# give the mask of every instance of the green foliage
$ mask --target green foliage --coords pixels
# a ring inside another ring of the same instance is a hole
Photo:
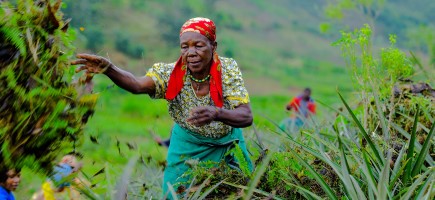
[[[11,42],[16,48],[18,48],[20,53],[25,56],[27,52],[26,49],[25,41],[20,36],[21,33],[20,30],[14,27],[9,28],[11,29],[7,29],[3,28],[1,29],[2,33],[3,40],[7,40]],[[18,26],[17,21],[16,19],[11,19],[12,23],[14,23],[13,26]],[[5,13],[2,14],[5,15]],[[1,25],[4,26],[4,24]]]
[[[390,35],[390,39],[391,47],[387,48],[381,50],[381,64],[384,69],[390,74],[392,81],[396,82],[400,79],[406,79],[413,75],[414,71],[414,69],[411,62],[404,52],[401,51],[394,46],[396,42],[396,36],[394,35]]]
[[[369,23],[373,28],[375,25],[375,21],[383,10],[386,4],[387,0],[380,0],[376,1],[370,0],[335,0],[328,3],[324,10],[326,17],[330,19],[342,21],[351,13],[354,15],[356,15],[364,17],[365,23]],[[354,12],[348,12],[352,10]]]
[[[340,44],[348,65],[352,70],[352,76],[356,83],[355,88],[361,88],[360,96],[362,100],[362,112],[357,113],[365,129],[375,130],[376,127],[375,122],[379,122],[381,114],[388,115],[387,121],[396,123],[405,128],[406,131],[410,131],[411,124],[399,113],[404,113],[411,116],[415,114],[415,105],[413,101],[418,95],[422,95],[433,100],[434,97],[427,92],[432,90],[429,85],[421,83],[417,84],[400,82],[403,80],[408,80],[414,76],[415,70],[409,58],[400,50],[395,46],[396,42],[396,36],[390,35],[391,46],[382,50],[379,58],[375,56],[371,47],[371,29],[367,25],[361,29],[350,33],[343,32],[343,37],[335,44]],[[384,137],[390,129],[390,125],[386,125],[386,122],[380,121],[381,128],[377,130],[383,133]],[[426,119],[421,119],[424,124],[430,126],[431,122]],[[433,113],[434,109],[428,109],[424,115],[429,115],[426,113]],[[390,131],[397,133],[394,129]],[[423,105],[427,107],[427,103]]]
[[[183,175],[190,177],[189,182],[194,182],[190,189],[187,189],[188,192],[187,196],[190,196],[190,193],[194,193],[197,191],[196,187],[200,186],[200,188],[208,189],[213,187],[217,184],[224,180],[228,182],[236,184],[245,185],[248,183],[245,175],[242,171],[233,168],[229,166],[223,161],[219,163],[214,162],[209,161],[200,162],[192,166],[192,169]],[[208,198],[221,198],[226,195],[229,195],[237,193],[238,189],[228,185],[222,184],[209,195]]]
[[[342,53],[347,66],[351,68],[352,76],[356,83],[354,86],[362,89],[363,101],[368,101],[367,93],[375,90],[378,91],[387,91],[380,94],[384,98],[389,94],[393,87],[392,80],[390,80],[390,74],[388,74],[386,70],[382,70],[373,54],[371,39],[372,29],[366,24],[365,26],[352,32],[342,32],[342,38],[332,44],[341,46]],[[399,75],[392,74],[393,77],[398,77]],[[383,69],[388,69],[385,65]]]
[[[94,23],[93,25],[93,19],[99,18],[103,16],[103,13],[100,6],[99,5],[104,1],[102,0],[64,0],[63,2],[65,15],[67,18],[71,18],[71,24],[76,28],[80,27],[91,28],[96,28]]]
[[[140,58],[144,56],[145,51],[144,47],[135,43],[132,43],[129,36],[128,36],[123,33],[118,33],[118,34],[115,41],[115,48],[119,51],[124,53],[134,58]]]
[[[245,157],[242,150],[238,144],[235,144],[234,148],[230,151],[229,150],[228,155],[233,155],[236,161],[239,165],[239,168],[244,175],[248,177],[250,177],[251,173],[250,168],[249,170],[249,166],[248,159],[250,158],[245,158]]]
[[[367,198],[374,199],[379,198],[398,199],[408,199],[410,195],[416,195],[415,189],[425,182],[432,182],[435,180],[427,174],[433,173],[434,161],[427,157],[428,153],[426,148],[422,151],[414,149],[416,145],[416,131],[418,115],[418,110],[415,116],[413,129],[407,144],[408,148],[405,150],[405,141],[396,140],[391,143],[400,147],[398,156],[393,159],[391,155],[390,142],[384,142],[381,138],[375,137],[372,139],[366,138],[369,145],[370,143],[370,151],[365,150],[366,144],[362,147],[352,146],[357,144],[344,143],[339,145],[345,147],[340,150],[342,154],[340,162],[353,163],[361,169],[362,174],[358,175],[357,171],[353,174],[338,168],[335,170],[343,181],[348,176],[354,176],[362,179],[358,182],[353,182],[348,184],[344,183],[347,192],[352,193],[353,198]],[[426,157],[427,161],[427,166],[426,171],[418,171],[423,163],[420,157]],[[434,196],[433,190],[430,189],[423,193],[427,196]],[[362,127],[361,122],[353,117],[354,122],[360,127]],[[380,159],[373,155],[387,154],[385,157]],[[416,172],[415,176],[411,176],[411,172],[413,168],[417,168]],[[347,106],[347,111],[354,117],[353,111]],[[380,120],[385,120],[385,116],[378,116]],[[345,157],[346,152],[350,153],[350,158]],[[429,134],[433,138],[433,127]],[[414,161],[416,157],[419,157],[419,162]],[[407,157],[401,156],[407,151]],[[353,162],[345,161],[352,158]],[[426,142],[431,144],[431,139]],[[342,99],[344,104],[348,103]],[[389,141],[388,136],[386,141]],[[365,189],[366,185],[369,188]]]
[[[74,36],[74,32],[68,29],[68,23],[62,20],[62,14],[59,10],[62,1],[42,1],[35,3],[29,0],[20,0],[15,8],[7,3],[2,3],[2,12],[0,27],[0,44],[2,55],[0,59],[0,98],[1,105],[0,110],[0,140],[1,148],[0,163],[1,167],[27,167],[35,171],[49,172],[53,163],[52,162],[57,156],[72,148],[71,142],[77,140],[82,134],[82,128],[92,114],[97,96],[86,94],[80,83],[71,84],[73,71],[71,71],[69,62],[74,50],[72,43]]]
[[[86,46],[86,48],[91,50],[95,52],[96,51],[106,42],[106,40],[102,31],[96,28],[91,27],[89,28],[84,30],[83,34],[84,34],[87,39]]]

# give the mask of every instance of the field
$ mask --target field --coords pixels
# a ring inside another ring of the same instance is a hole
[[[211,174],[199,166],[192,171],[198,178],[199,184],[207,182],[207,176],[213,176],[206,188],[217,198],[242,196],[246,199],[269,196],[274,198],[349,199],[365,196],[369,199],[405,199],[413,197],[431,198],[435,196],[433,132],[433,99],[425,93],[409,94],[404,91],[404,100],[393,105],[390,98],[394,85],[408,79],[434,84],[434,79],[426,74],[433,73],[435,53],[432,21],[435,17],[431,11],[435,4],[424,0],[411,5],[422,12],[409,11],[410,3],[405,1],[387,2],[384,7],[375,3],[353,8],[344,6],[344,19],[327,18],[329,5],[322,1],[315,1],[311,4],[301,1],[274,0],[272,4],[261,1],[203,1],[191,0],[184,2],[171,0],[138,2],[126,0],[67,1],[62,7],[67,17],[73,17],[72,27],[75,31],[74,53],[89,52],[107,57],[117,65],[140,76],[155,62],[173,62],[178,56],[178,37],[168,33],[176,33],[184,18],[202,15],[214,18],[222,31],[218,33],[219,54],[235,58],[242,70],[246,86],[250,94],[255,124],[243,131],[254,161],[260,157],[259,140],[254,132],[258,132],[269,152],[258,163],[255,173],[230,172],[250,182],[244,182],[220,171]],[[119,180],[129,172],[134,174],[129,180],[129,192],[131,199],[160,198],[162,175],[161,169],[168,151],[154,142],[155,137],[168,138],[173,124],[164,100],[153,100],[145,95],[133,95],[115,86],[108,78],[101,75],[94,78],[95,84],[94,92],[99,95],[94,114],[85,127],[83,137],[76,142],[76,151],[82,154],[84,166],[80,176],[89,182],[95,199],[111,199]],[[295,134],[279,130],[277,124],[290,115],[284,108],[291,98],[299,94],[306,86],[311,88],[319,110],[310,127]],[[21,186],[15,194],[18,199],[27,199],[40,188],[46,177],[27,168],[23,168]],[[379,17],[363,21],[369,16],[364,9],[380,11]],[[422,66],[412,59],[408,49],[413,51],[422,60]],[[74,143],[61,150],[58,155],[72,151]],[[366,34],[363,23],[370,23],[373,32]],[[132,167],[128,167],[130,161],[138,155],[141,159]],[[350,30],[354,28],[361,30],[341,35],[339,30]],[[392,41],[390,33],[397,33],[397,43]],[[218,185],[220,178],[225,179],[226,186]],[[321,32],[321,26],[330,27],[328,32]],[[350,46],[358,48],[355,52],[345,48]],[[191,198],[199,197],[200,188]],[[403,72],[408,66],[413,73]],[[353,56],[355,62],[346,62]],[[401,11],[402,15],[390,14]],[[340,37],[344,38],[332,46]],[[218,189],[210,189],[215,184]]]
[[[121,175],[120,171],[124,168],[130,157],[138,153],[144,156],[152,156],[155,160],[164,161],[166,156],[166,148],[158,146],[153,137],[158,136],[164,139],[168,137],[173,123],[167,112],[166,100],[153,100],[146,95],[134,95],[126,92],[116,87],[105,78],[97,77],[97,87],[96,91],[101,91],[97,106],[97,111],[91,119],[86,127],[85,136],[82,141],[83,145],[76,150],[84,154],[83,162],[85,163],[83,170],[86,174],[91,175],[96,173],[107,165],[111,166],[109,169],[115,178]],[[261,130],[267,131],[269,129],[275,130],[277,128],[270,121],[278,122],[290,115],[284,108],[292,96],[298,93],[286,95],[251,96],[251,102],[254,115],[254,120],[255,126]],[[32,193],[39,188],[43,177],[37,178],[33,177],[29,179],[31,172],[24,170],[22,184],[18,197],[25,199]],[[101,174],[93,179],[93,183],[105,182],[105,175]],[[247,137],[255,139],[251,129],[248,128],[245,132]],[[326,115],[326,108],[320,108],[321,112],[320,115]],[[90,137],[96,138],[97,143],[91,142]],[[135,147],[135,149],[129,149],[127,143]],[[65,150],[66,153],[72,150],[72,145],[70,149]],[[119,140],[119,151],[117,146]],[[336,100],[339,97],[335,95]]]

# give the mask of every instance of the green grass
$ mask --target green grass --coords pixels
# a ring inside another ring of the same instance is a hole
[[[166,157],[166,149],[157,145],[154,141],[153,135],[157,135],[164,139],[169,137],[170,132],[173,122],[167,111],[166,100],[154,100],[145,95],[134,95],[126,92],[117,87],[112,87],[112,83],[106,78],[101,76],[94,79],[97,81],[95,91],[101,93],[96,108],[96,112],[87,124],[83,140],[77,142],[82,144],[77,150],[84,155],[84,164],[83,171],[89,175],[93,175],[107,164],[111,167],[110,171],[114,173],[115,178],[127,163],[130,157],[137,153],[146,156],[152,156],[154,160],[164,161]],[[268,128],[274,127],[263,115],[279,121],[279,120],[289,115],[284,110],[285,104],[289,101],[289,97],[283,96],[251,96],[253,110],[255,117],[255,122],[259,127]],[[20,188],[17,193],[17,199],[27,199],[31,194],[39,189],[45,178],[41,175],[33,176],[29,169],[24,169]],[[97,184],[105,181],[104,173],[95,177],[92,183]],[[138,148],[132,150],[128,149],[127,142]],[[90,139],[90,137],[96,138],[98,144],[93,143]],[[64,154],[72,150],[72,143],[70,148],[64,150]],[[120,153],[118,149],[117,141],[119,141]]]
[[[77,143],[82,144],[77,150],[84,155],[83,161],[84,163],[83,172],[89,175],[93,175],[108,164],[113,177],[117,177],[127,163],[130,157],[138,153],[144,156],[151,156],[154,160],[161,161],[165,161],[167,149],[158,146],[154,141],[153,135],[157,135],[163,138],[169,137],[170,132],[173,122],[167,111],[167,104],[165,100],[154,100],[146,95],[134,95],[124,91],[111,83],[109,79],[103,76],[97,76],[93,79],[97,82],[94,91],[100,94],[95,113],[86,126],[84,138]],[[292,93],[277,95],[260,96],[256,95],[251,96],[251,103],[254,116],[254,123],[261,130],[267,131],[276,129],[275,125],[270,120],[278,122],[291,114],[284,110],[286,105],[291,98],[299,93]],[[31,194],[39,189],[44,179],[43,175],[32,176],[30,170],[24,169],[22,177],[22,183],[19,190],[16,194],[18,199],[27,199]],[[105,190],[97,187],[106,181],[103,173],[95,177],[92,181],[93,184],[97,184],[96,192]],[[129,150],[127,143],[131,144],[137,148]],[[98,144],[91,142],[90,137],[96,138]],[[325,109],[320,108],[320,115],[326,114]],[[314,97],[320,99],[322,94],[318,94],[314,93]],[[338,97],[331,97],[329,101],[338,100]],[[328,90],[333,91],[334,87],[325,87]],[[65,149],[65,153],[72,150],[72,143],[70,149]],[[120,153],[117,145],[119,140]],[[251,134],[246,137],[253,137]]]

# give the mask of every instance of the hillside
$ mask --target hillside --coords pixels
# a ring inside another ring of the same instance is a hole
[[[346,14],[344,20],[332,23],[332,29],[326,34],[321,33],[319,26],[325,22],[331,21],[325,17],[324,10],[327,6],[323,0],[309,1],[297,0],[293,1],[279,0],[266,1],[256,0],[205,1],[195,0],[180,1],[176,0],[150,1],[116,0],[66,0],[67,6],[65,10],[67,16],[73,18],[73,25],[77,28],[82,27],[77,40],[81,51],[88,51],[109,57],[118,65],[133,71],[138,75],[143,74],[152,63],[161,61],[172,62],[178,57],[178,29],[186,19],[197,16],[204,16],[215,20],[218,30],[219,51],[221,55],[234,57],[242,67],[249,91],[254,95],[273,94],[281,94],[289,91],[293,94],[303,87],[309,86],[315,89],[315,96],[324,98],[334,94],[337,86],[346,92],[352,89],[343,64],[339,48],[330,46],[332,42],[340,37],[339,29],[361,27],[365,22],[364,11],[354,10]],[[413,28],[429,25],[435,17],[432,11],[435,5],[431,0],[402,1],[388,1],[382,8],[376,8],[378,13],[375,24],[377,30],[375,40],[379,44],[385,44],[390,33],[399,35],[399,45],[405,46],[411,44],[406,37]]]

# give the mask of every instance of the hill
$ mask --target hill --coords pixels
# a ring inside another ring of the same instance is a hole
[[[118,65],[133,71],[138,75],[143,74],[152,63],[160,61],[173,62],[178,57],[178,30],[184,21],[194,16],[204,16],[215,20],[218,28],[219,51],[221,55],[234,57],[242,67],[248,88],[253,95],[295,93],[302,87],[311,86],[316,97],[326,98],[326,102],[333,102],[328,96],[334,95],[337,86],[346,92],[352,88],[342,61],[339,48],[331,47],[331,43],[339,38],[339,29],[360,27],[367,22],[364,11],[348,11],[343,21],[333,23],[332,31],[323,34],[319,27],[322,23],[330,21],[325,17],[324,10],[329,6],[322,0],[309,1],[297,0],[293,1],[279,0],[266,1],[256,0],[232,0],[228,1],[198,0],[181,1],[177,0],[147,1],[117,0],[66,0],[65,14],[72,19],[73,26],[77,28],[82,27],[78,35],[79,51],[88,51],[109,57]],[[405,46],[410,44],[404,42],[411,30],[421,26],[429,26],[435,17],[432,11],[435,5],[429,0],[410,1],[402,0],[398,1],[387,1],[383,7],[378,8],[375,24],[377,32],[375,40],[378,44],[385,44],[390,33],[399,35],[399,45]]]

